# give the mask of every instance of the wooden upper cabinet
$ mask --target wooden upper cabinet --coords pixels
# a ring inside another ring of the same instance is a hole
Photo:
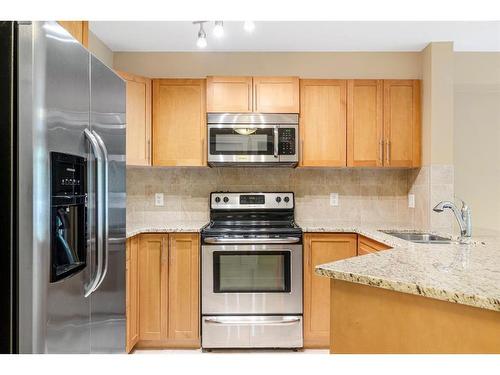
[[[154,79],[153,84],[153,166],[206,166],[205,155],[206,116],[206,91],[204,79]]]
[[[391,247],[385,244],[379,242],[367,237],[360,235],[358,235],[358,255],[363,255],[373,253],[378,251],[385,250],[391,248]]]
[[[167,320],[168,298],[168,235],[162,234],[145,234],[139,236],[139,336],[139,340],[161,340],[167,338],[168,334]]]
[[[127,239],[126,246],[126,317],[127,321],[126,328],[126,351],[130,352],[138,341],[139,339],[139,315],[138,310],[139,306],[138,295],[138,260],[139,240],[137,236]]]
[[[234,112],[238,113],[245,112],[252,112],[252,77],[218,77],[212,76],[207,78],[207,112]]]
[[[356,256],[357,252],[357,234],[336,234],[314,233],[306,233],[304,236],[304,348],[329,348],[330,326],[330,279],[316,275],[314,270],[317,265],[332,262],[338,260]]]
[[[168,337],[171,343],[177,347],[199,347],[200,343],[199,314],[200,314],[199,301],[200,296],[199,293],[200,284],[199,277],[199,238],[198,234],[191,234],[170,234],[169,239],[169,278]]]
[[[284,77],[253,77],[253,111],[261,113],[299,113],[299,77]]]
[[[151,165],[151,96],[152,92],[151,79],[123,72],[117,72],[126,82],[126,161],[127,165],[135,165],[146,166]]]
[[[347,82],[343,80],[300,80],[300,121],[301,159],[300,166],[335,167],[346,166],[346,90]]]
[[[349,80],[347,90],[347,167],[378,167],[383,166],[383,80]]]
[[[386,166],[393,167],[417,167],[421,165],[421,135],[420,112],[420,82],[417,80],[384,80],[384,138],[385,142],[384,155],[384,162]]]
[[[89,29],[88,25],[88,21],[56,21],[64,28],[77,40],[85,47],[88,48],[88,33]]]

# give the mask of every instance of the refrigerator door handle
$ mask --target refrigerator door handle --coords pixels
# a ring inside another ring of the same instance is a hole
[[[102,181],[101,188],[103,208],[101,212],[102,216],[98,216],[98,220],[103,224],[102,237],[102,243],[103,269],[99,279],[93,291],[97,290],[105,278],[108,270],[109,248],[108,244],[109,240],[109,221],[108,217],[109,203],[109,197],[108,188],[109,184],[108,171],[108,152],[105,143],[96,131],[92,130],[92,133],[95,137],[102,153],[103,158]]]
[[[96,242],[96,249],[97,259],[96,263],[97,267],[95,275],[88,285],[85,286],[85,297],[89,297],[96,288],[101,278],[103,271],[103,229],[102,214],[103,208],[102,199],[103,201],[102,192],[103,191],[102,184],[103,182],[101,177],[104,166],[103,165],[103,156],[97,140],[90,130],[85,129],[84,134],[91,146],[92,151],[97,161],[97,187],[95,192],[96,198],[97,219]]]

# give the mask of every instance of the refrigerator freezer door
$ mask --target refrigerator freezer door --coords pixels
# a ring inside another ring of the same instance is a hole
[[[47,353],[88,353],[90,349],[90,300],[84,297],[84,287],[90,278],[90,266],[73,276],[50,284],[50,188],[50,152],[55,151],[88,158],[88,145],[84,136],[84,130],[89,128],[90,89],[89,78],[89,53],[55,22],[34,22],[19,25],[18,57],[19,179],[19,342],[20,352]],[[86,246],[90,247],[92,240],[91,235]]]
[[[125,231],[126,209],[125,164],[125,82],[110,69],[92,55],[91,60],[91,131],[104,142],[108,155],[108,208],[107,212],[108,230],[108,239],[105,254],[107,266],[107,270],[101,284],[91,295],[91,353],[102,353],[125,352],[126,331],[125,308],[125,245],[126,235]]]

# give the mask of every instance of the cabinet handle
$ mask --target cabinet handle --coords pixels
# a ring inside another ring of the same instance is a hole
[[[162,240],[162,262],[167,262],[168,260],[168,244],[165,244],[165,240],[163,238]]]
[[[205,160],[207,159],[205,159],[207,155],[206,156],[205,148],[206,142],[204,138],[203,137],[201,141],[202,143],[201,147],[202,151],[202,163],[201,161],[202,166],[204,166],[206,165]]]
[[[149,138],[147,141],[147,160],[149,165],[151,165],[151,141]]]
[[[299,159],[302,162],[299,164],[303,165],[304,163],[304,159],[303,155],[304,149],[304,142],[302,138],[300,141],[300,147],[299,154],[300,152]]]
[[[381,164],[383,164],[383,145],[384,141],[381,139],[379,142],[379,159]]]
[[[390,165],[390,142],[388,139],[386,142],[386,156],[387,164]]]
[[[256,85],[252,88],[254,88],[253,97],[254,95],[253,108],[254,112],[258,112],[257,93],[258,92],[257,85]]]

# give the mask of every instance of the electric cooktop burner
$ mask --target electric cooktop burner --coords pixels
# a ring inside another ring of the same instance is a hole
[[[251,239],[279,238],[293,236],[301,236],[303,230],[294,223],[294,196],[292,192],[284,193],[228,193],[219,192],[210,194],[210,223],[202,229],[202,238],[209,237]]]

